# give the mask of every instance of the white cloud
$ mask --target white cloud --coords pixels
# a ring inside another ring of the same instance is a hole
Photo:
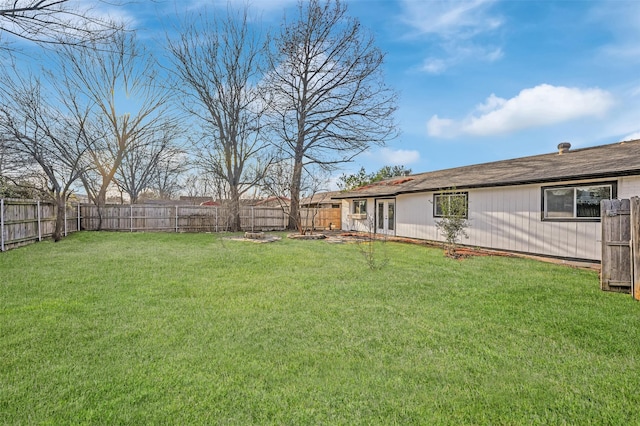
[[[611,7],[611,2],[602,1],[604,2],[593,2],[593,6],[589,11],[590,25],[605,27],[609,32],[608,37],[610,41],[602,46],[600,50],[611,59],[619,61],[632,62],[637,62],[640,58],[640,50],[637,41],[640,36],[640,3],[636,1],[615,2],[615,7]]]
[[[445,48],[447,56],[443,58],[430,57],[425,59],[419,70],[432,74],[441,74],[451,67],[469,60],[489,62],[495,62],[503,57],[503,52],[501,48],[497,47],[472,46],[470,45],[465,46],[457,45],[450,45]]]
[[[393,166],[396,165],[407,165],[418,162],[420,159],[420,153],[416,150],[405,150],[401,149],[395,150],[387,148],[381,149],[379,154],[384,160],[384,164]]]
[[[111,4],[107,2],[94,5],[87,4],[86,1],[76,0],[69,2],[69,8],[73,13],[71,14],[75,20],[80,20],[82,15],[90,18],[105,21],[112,21],[123,24],[127,24],[131,27],[135,27],[138,23],[134,12],[132,12],[126,8],[119,7],[115,4]]]
[[[443,72],[448,68],[450,64],[446,61],[442,59],[438,58],[426,58],[420,70],[433,74],[439,74]]]
[[[491,50],[488,50],[485,52],[484,59],[489,62],[494,62],[500,59],[504,56],[504,51],[500,48],[495,48]]]
[[[434,115],[428,120],[427,125],[427,131],[430,136],[439,137],[452,137],[455,133],[455,121],[451,119],[442,119],[437,116],[439,115]]]
[[[632,133],[622,138],[621,137],[621,141],[628,141],[640,139],[640,131],[639,131]]]
[[[497,97],[495,94],[491,94],[487,99],[484,104],[479,104],[481,105],[476,106],[476,111],[483,113],[488,113],[503,107],[507,101],[505,99]]]
[[[420,70],[432,74],[439,74],[456,65],[470,60],[477,61],[493,62],[503,58],[503,53],[501,47],[487,40],[485,36],[492,33],[503,25],[503,19],[496,15],[491,14],[491,8],[496,0],[472,0],[468,1],[444,0],[425,1],[421,0],[401,0],[402,14],[400,18],[410,29],[410,36],[417,38],[435,42],[442,55],[429,57],[424,60]],[[473,38],[483,36],[482,43],[473,42]]]
[[[446,118],[440,118],[436,115],[432,116],[427,123],[428,134],[437,137],[452,137],[461,133],[482,136],[508,133],[527,128],[546,126],[585,117],[601,117],[614,105],[613,97],[609,92],[596,88],[579,89],[543,84],[532,88],[524,89],[516,96],[510,99],[504,99],[493,94],[483,103],[477,106],[471,114],[464,119],[458,121]]]
[[[502,25],[502,19],[490,16],[487,10],[496,0],[475,0],[467,1],[445,0],[430,1],[418,0],[401,0],[403,11],[402,20],[410,26],[419,34],[437,34],[446,38],[459,37],[469,38],[480,33],[493,30]]]

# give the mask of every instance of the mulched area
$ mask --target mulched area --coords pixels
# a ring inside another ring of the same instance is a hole
[[[243,236],[231,237],[225,237],[224,240],[243,241],[255,243],[269,243],[281,240],[281,237],[273,235],[266,234],[261,238],[247,238]]]

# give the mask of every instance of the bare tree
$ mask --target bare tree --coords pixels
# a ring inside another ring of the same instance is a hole
[[[70,194],[72,186],[78,179],[84,170],[85,165],[82,160],[84,147],[78,126],[46,101],[52,97],[50,93],[44,93],[41,79],[30,74],[23,78],[17,71],[11,75],[5,72],[2,79],[4,88],[0,108],[0,126],[12,149],[17,155],[30,160],[39,167],[39,171],[34,178],[44,177],[44,183],[38,186],[42,193],[53,199],[57,208],[56,222],[52,238],[57,242],[62,236],[64,225],[64,214],[67,198]],[[27,173],[23,172],[23,179]]]
[[[121,24],[95,11],[95,2],[88,8],[86,0],[82,7],[73,6],[73,2],[66,0],[0,0],[0,34],[5,33],[15,37],[39,43],[54,44],[82,45],[89,42],[104,41],[122,28]],[[112,5],[117,2],[110,2],[107,4]]]
[[[205,197],[211,197],[211,200],[220,199],[218,189],[217,191],[218,184],[216,181],[215,177],[197,168],[194,173],[187,175],[182,185],[184,193],[188,197],[196,198]],[[226,192],[224,192],[225,196]]]
[[[20,175],[19,170],[24,169],[23,159],[15,155],[14,151],[10,149],[11,147],[10,140],[10,136],[6,134],[4,129],[0,128],[3,133],[0,134],[0,198],[8,197],[11,198],[16,197],[16,187],[14,179]]]
[[[13,139],[10,135],[6,134],[6,127],[0,124],[0,131],[4,132],[0,137],[0,198],[37,198],[38,194],[42,193],[42,187],[37,188],[34,181],[34,175],[38,174],[38,167],[30,156],[24,155],[14,149]],[[0,111],[0,120],[2,115]]]
[[[291,160],[285,160],[272,163],[263,181],[262,186],[264,192],[271,196],[276,198],[279,202],[280,206],[289,218],[290,229],[295,229],[302,235],[314,229],[317,213],[317,209],[307,209],[303,212],[299,207],[294,213],[290,207],[290,192],[292,175],[294,168]],[[329,183],[329,177],[323,169],[319,168],[308,167],[303,170],[300,186],[300,195],[311,199],[318,193],[326,191]]]
[[[164,155],[159,160],[151,176],[149,187],[160,199],[171,199],[175,197],[183,186],[182,181],[190,167],[190,163],[186,152],[179,148],[173,147],[166,151]]]
[[[442,219],[436,221],[436,227],[441,232],[445,239],[445,251],[447,256],[452,257],[456,257],[457,241],[463,237],[468,238],[467,230],[470,225],[468,217],[468,198],[466,193],[462,192],[458,192],[454,187],[445,192],[436,196],[436,210]]]
[[[346,5],[337,0],[299,0],[297,20],[283,24],[281,33],[275,39],[269,61],[270,71],[266,76],[264,93],[270,106],[271,126],[283,154],[293,159],[293,171],[291,185],[291,218],[295,217],[299,204],[303,168],[313,163],[329,170],[339,163],[348,162],[374,144],[382,145],[397,132],[393,117],[396,106],[396,94],[384,82],[382,70],[384,55],[375,45],[373,37],[363,30],[358,20],[348,16]],[[295,226],[292,218],[290,226]]]
[[[240,197],[262,180],[268,161],[260,157],[265,151],[266,144],[262,138],[261,129],[261,119],[264,109],[262,103],[256,101],[259,97],[255,82],[258,78],[264,49],[257,36],[250,28],[246,8],[240,12],[229,10],[225,17],[209,17],[203,14],[185,21],[176,40],[169,38],[168,43],[176,75],[183,84],[182,89],[188,100],[185,104],[186,109],[199,120],[203,130],[203,137],[196,147],[199,151],[198,167],[213,174],[223,181],[228,190],[230,209],[230,229],[236,231],[240,229]]]
[[[157,63],[136,40],[134,34],[118,33],[113,39],[109,50],[84,48],[80,49],[64,46],[60,56],[61,70],[58,87],[68,108],[78,115],[83,111],[88,110],[91,126],[82,126],[87,147],[87,155],[91,163],[90,173],[83,175],[83,181],[88,193],[100,210],[106,201],[108,190],[127,155],[135,148],[152,142],[156,136],[175,126],[178,118],[173,112],[170,100],[170,91],[159,73]]]
[[[152,186],[154,181],[162,173],[165,179],[165,185],[170,177],[168,173],[169,165],[177,163],[180,153],[179,146],[175,143],[180,137],[180,128],[174,123],[169,122],[162,126],[155,132],[149,132],[136,139],[125,152],[121,163],[114,177],[117,184],[129,197],[131,203],[136,203],[141,193]]]

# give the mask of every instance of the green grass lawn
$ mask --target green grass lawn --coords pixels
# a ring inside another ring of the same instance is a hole
[[[0,424],[586,424],[638,424],[640,420],[640,305],[627,295],[600,292],[597,273],[523,259],[488,257],[451,260],[438,249],[398,243],[381,245],[390,261],[383,270],[370,270],[355,245],[285,239],[266,245],[224,240],[218,235],[95,233],[76,233],[58,243],[43,242],[0,254]]]

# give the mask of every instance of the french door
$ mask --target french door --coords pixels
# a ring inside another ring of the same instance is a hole
[[[377,200],[376,217],[376,233],[383,234],[391,235],[395,235],[395,200]]]

